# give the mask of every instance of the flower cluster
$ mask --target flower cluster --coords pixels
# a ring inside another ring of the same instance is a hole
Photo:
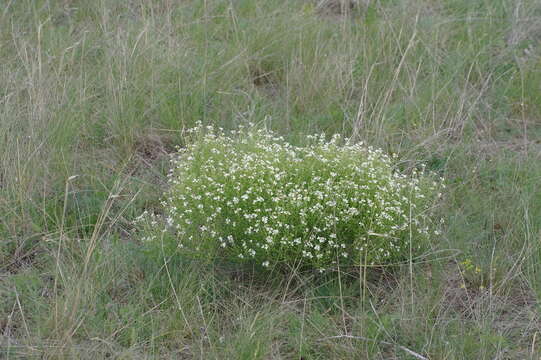
[[[268,131],[242,128],[226,136],[223,131],[199,126],[191,131],[191,142],[172,157],[172,168],[169,174],[170,189],[164,201],[166,224],[174,233],[179,246],[204,254],[220,254],[232,259],[254,262],[266,267],[277,264],[297,262],[322,270],[337,264],[381,264],[402,259],[418,248],[429,231],[423,220],[440,184],[415,171],[409,175],[401,174],[393,165],[393,159],[380,150],[358,144],[345,144],[337,134],[329,142],[322,136],[310,136],[308,146],[295,147]]]

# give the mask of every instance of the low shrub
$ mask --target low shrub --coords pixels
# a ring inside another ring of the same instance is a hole
[[[337,134],[328,142],[322,135],[308,137],[308,146],[294,147],[270,131],[244,127],[227,135],[222,131],[200,126],[190,131],[189,144],[174,155],[169,176],[170,188],[163,202],[166,223],[174,242],[185,251],[197,256],[218,257],[244,262],[251,262],[264,267],[299,264],[304,268],[329,269],[337,265],[384,264],[402,261],[421,249],[432,229],[429,214],[441,183],[432,176],[414,170],[407,174],[401,173],[395,166],[396,161],[379,150],[359,144],[347,144]]]

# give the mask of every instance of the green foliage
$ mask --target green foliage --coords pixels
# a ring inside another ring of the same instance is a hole
[[[380,150],[360,144],[343,144],[338,134],[328,141],[322,136],[309,137],[311,143],[304,147],[294,147],[270,132],[251,128],[235,131],[229,137],[219,130],[216,134],[210,126],[206,132],[200,127],[191,130],[193,140],[173,158],[173,167],[169,175],[170,189],[164,202],[166,223],[176,235],[178,245],[194,253],[212,257],[219,254],[231,259],[253,262],[266,267],[282,264],[292,266],[297,263],[322,270],[338,265],[385,264],[406,259],[419,250],[429,233],[430,221],[429,216],[430,208],[434,203],[439,183],[414,170],[410,175],[400,173],[393,165],[394,161]]]

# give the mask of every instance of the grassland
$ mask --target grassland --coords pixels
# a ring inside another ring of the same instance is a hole
[[[363,1],[259,0],[150,1],[4,0],[0,9],[0,358],[93,359],[540,359],[541,347],[541,4],[535,0],[383,0]],[[344,270],[332,276],[267,276],[229,264],[205,263],[147,253],[131,223],[144,211],[160,213],[160,198],[167,187],[168,154],[184,144],[184,131],[198,121],[230,129],[250,122],[273,129],[297,145],[310,133],[338,133],[397,154],[406,168],[422,163],[445,178],[448,186],[438,210],[445,220],[444,234],[432,238],[432,251],[421,261],[393,268]]]

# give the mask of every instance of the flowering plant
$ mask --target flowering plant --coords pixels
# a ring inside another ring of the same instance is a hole
[[[440,184],[415,170],[409,175],[402,174],[393,165],[393,159],[379,150],[359,144],[346,144],[337,134],[329,142],[322,136],[309,136],[309,146],[294,147],[269,131],[241,128],[227,136],[223,131],[199,126],[191,130],[189,144],[173,156],[169,178],[170,188],[164,201],[166,222],[175,235],[178,246],[196,253],[214,256],[219,254],[231,259],[254,262],[266,267],[282,264],[300,263],[304,266],[324,270],[338,263],[347,265],[364,264],[380,264],[403,260],[414,251],[418,251],[429,233],[427,212]]]

